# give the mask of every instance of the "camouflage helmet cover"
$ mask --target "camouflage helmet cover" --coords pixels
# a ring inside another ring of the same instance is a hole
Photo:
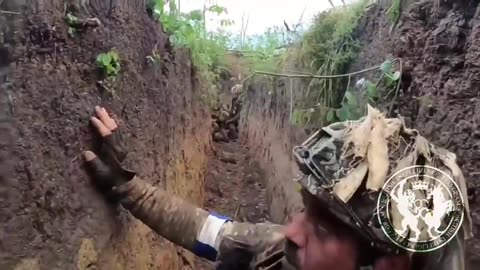
[[[294,148],[294,156],[302,174],[297,180],[303,188],[313,195],[337,218],[343,223],[350,227],[375,248],[387,253],[398,253],[402,251],[388,239],[382,230],[376,215],[378,197],[386,180],[393,174],[406,167],[419,164],[432,166],[448,173],[458,186],[464,198],[466,198],[466,184],[460,169],[456,163],[456,155],[444,149],[436,147],[419,134],[417,130],[407,128],[402,118],[386,118],[377,110],[369,106],[367,116],[357,121],[348,121],[335,123],[321,129],[314,134],[301,145]],[[461,236],[468,238],[472,236],[471,223],[468,201],[464,201],[465,216]]]

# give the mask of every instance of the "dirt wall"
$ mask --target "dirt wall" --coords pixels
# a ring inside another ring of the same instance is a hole
[[[294,163],[292,152],[294,146],[302,142],[306,136],[305,132],[291,125],[289,120],[290,114],[290,100],[288,80],[272,80],[265,77],[258,77],[246,90],[245,103],[242,110],[240,128],[240,138],[249,149],[252,156],[259,162],[265,173],[265,183],[267,190],[267,198],[269,206],[270,218],[272,222],[283,222],[293,213],[299,210],[302,206],[300,194],[293,180],[298,174],[297,168]]]
[[[475,239],[468,242],[468,269],[477,269],[480,264],[480,250],[478,228],[480,224],[480,199],[477,195],[480,185],[480,134],[478,130],[480,123],[480,101],[479,97],[480,77],[480,4],[476,1],[437,0],[411,1],[402,1],[403,14],[396,27],[392,28],[393,24],[385,15],[391,4],[390,0],[381,0],[370,8],[361,20],[355,35],[359,40],[362,48],[357,59],[350,67],[350,71],[356,71],[382,63],[387,58],[402,57],[403,67],[402,87],[398,101],[398,105],[395,111],[405,117],[409,124],[418,130],[433,143],[446,148],[455,153],[468,182],[474,227]],[[291,152],[292,147],[306,137],[303,131],[288,124],[290,97],[286,81],[275,83],[264,77],[257,79],[247,93],[247,102],[244,113],[242,137],[250,147],[250,151],[263,162],[263,167],[267,172],[267,183],[270,199],[273,204],[270,209],[277,222],[293,209],[289,208],[290,200],[287,195],[292,190],[291,179],[295,176]],[[292,199],[295,206],[299,199]]]
[[[95,189],[83,169],[80,154],[93,146],[88,121],[95,105],[102,105],[113,113],[128,137],[131,154],[135,160],[135,168],[142,178],[199,205],[203,202],[204,178],[210,146],[210,127],[203,124],[209,116],[202,102],[188,52],[174,49],[156,22],[148,17],[143,1],[77,1],[88,4],[79,8],[79,17],[94,16],[101,20],[101,25],[70,37],[64,21],[64,1],[28,1],[22,6],[8,6],[8,1],[3,1],[2,8],[21,13],[13,39],[16,45],[8,48],[13,62],[11,96],[7,100],[13,107],[8,136],[14,146],[8,148],[2,143],[1,151],[4,158],[0,205],[0,269],[30,270],[51,269],[171,269],[193,268],[193,257],[170,244],[132,217],[121,208],[110,204]],[[105,88],[99,87],[95,59],[99,53],[108,51],[113,48],[118,51],[121,61],[121,71],[114,83]],[[156,66],[146,60],[155,47],[161,59]]]

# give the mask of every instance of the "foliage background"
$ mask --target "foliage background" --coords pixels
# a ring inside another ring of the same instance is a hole
[[[152,0],[151,5],[154,15],[166,32],[171,34],[171,40],[176,46],[190,48],[193,62],[200,74],[205,100],[212,109],[218,109],[218,86],[219,74],[224,70],[232,70],[234,65],[239,66],[242,74],[236,78],[238,83],[248,84],[248,79],[261,73],[265,76],[289,78],[287,83],[291,93],[291,106],[290,119],[293,124],[306,126],[319,125],[334,121],[357,119],[366,113],[366,105],[394,98],[399,85],[400,73],[394,69],[398,67],[396,60],[388,59],[377,69],[374,83],[357,76],[338,76],[346,72],[350,64],[357,56],[360,46],[352,35],[366,9],[372,2],[368,0],[359,0],[347,5],[336,6],[315,16],[309,27],[305,29],[302,24],[269,27],[263,34],[246,35],[249,21],[242,21],[240,32],[231,32],[225,30],[234,23],[228,16],[228,10],[222,6],[205,4],[203,8],[184,13],[179,11],[180,1]],[[211,15],[226,18],[219,20],[219,26],[212,31],[207,30],[206,18]],[[388,14],[393,22],[399,15],[398,7],[401,0],[394,0]],[[296,74],[312,74],[310,78],[288,77]],[[231,54],[238,56],[233,62],[228,60]]]

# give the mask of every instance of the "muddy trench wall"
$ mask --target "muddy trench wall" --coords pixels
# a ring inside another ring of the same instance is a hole
[[[385,15],[391,4],[390,0],[379,0],[376,5],[371,6],[361,20],[355,36],[360,42],[362,48],[356,61],[350,65],[350,71],[356,71],[380,64],[389,57],[401,57],[404,64],[401,90],[395,111],[406,118],[409,125],[417,129],[429,140],[456,153],[458,162],[462,169],[469,186],[469,199],[472,210],[475,238],[468,242],[468,269],[477,269],[480,264],[480,249],[478,230],[480,223],[480,199],[477,195],[480,185],[480,137],[479,133],[480,117],[480,46],[480,4],[476,1],[463,0],[459,1],[449,0],[403,1],[401,19],[392,31],[392,23]],[[283,221],[294,209],[299,207],[300,201],[291,180],[296,174],[291,152],[293,147],[306,138],[305,130],[290,125],[288,120],[290,107],[289,80],[279,80],[275,81],[270,78],[257,76],[247,90],[242,122],[241,137],[249,147],[252,154],[260,160],[267,175],[266,181],[271,205],[270,211],[273,221]]]
[[[265,183],[267,190],[267,198],[269,207],[270,221],[282,223],[293,213],[301,209],[302,205],[300,195],[293,180],[295,176],[299,173],[294,163],[292,152],[294,146],[302,142],[306,136],[304,131],[290,124],[290,98],[288,80],[259,77],[254,80],[246,90],[245,97],[246,101],[242,109],[240,125],[240,140],[248,147],[251,154],[259,163],[265,174]]]
[[[4,28],[1,36],[14,33],[2,46],[2,51],[8,51],[13,62],[9,80],[8,94],[2,90],[2,102],[12,107],[7,121],[2,121],[0,207],[0,269],[10,270],[75,269],[182,269],[193,267],[193,256],[163,239],[123,210],[108,202],[96,190],[83,170],[80,153],[93,147],[91,132],[88,121],[95,105],[105,106],[119,122],[127,138],[130,155],[134,160],[134,168],[142,178],[198,205],[203,202],[204,179],[210,142],[210,126],[202,124],[209,116],[201,100],[196,78],[188,52],[174,49],[157,23],[148,17],[143,1],[77,1],[88,4],[77,15],[82,18],[89,16],[96,17],[102,22],[100,26],[70,37],[64,19],[64,1],[51,1],[16,1],[2,1],[1,8],[23,14],[10,27],[10,33]],[[107,91],[96,84],[99,79],[95,61],[97,55],[113,48],[118,51],[121,61],[121,70],[116,80]],[[162,58],[158,65],[153,65],[145,60],[155,47]]]

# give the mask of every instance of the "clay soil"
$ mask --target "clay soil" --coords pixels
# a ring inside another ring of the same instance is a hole
[[[207,211],[228,217],[238,222],[244,222],[257,223],[269,220],[269,207],[267,199],[266,182],[266,176],[260,165],[251,155],[250,150],[239,138],[231,139],[226,142],[212,142],[212,150],[209,155],[205,186],[205,194],[203,206]],[[233,67],[219,82],[220,94],[220,101],[222,105],[231,105],[233,96],[230,91],[231,87],[235,84],[234,80],[238,77],[238,72],[234,67],[238,65],[237,63],[232,63]],[[195,269],[214,269],[214,263],[197,257]]]
[[[251,159],[246,148],[237,141],[227,143],[213,143],[214,151],[209,160],[208,171],[206,182],[206,194],[204,204],[205,209],[233,219],[240,222],[250,222],[255,223],[268,221],[268,207],[266,199],[266,192],[264,184],[264,174],[258,163]],[[197,259],[197,269],[214,269],[213,263],[201,259]]]
[[[82,151],[95,148],[88,122],[95,105],[105,106],[112,113],[126,133],[136,170],[141,177],[197,204],[201,204],[203,200],[203,183],[209,147],[210,127],[200,124],[209,118],[201,101],[189,53],[173,48],[157,23],[147,16],[141,1],[119,1],[112,7],[102,6],[108,1],[99,1],[89,6],[91,13],[101,20],[101,25],[70,36],[64,18],[62,1],[37,1],[17,10],[25,17],[18,25],[14,36],[16,46],[10,48],[11,58],[16,60],[11,78],[13,82],[10,103],[13,115],[8,134],[13,147],[1,149],[4,169],[0,192],[0,269],[177,269],[184,264],[174,248],[123,211],[108,202],[95,189],[84,172],[80,155]],[[115,82],[106,87],[99,87],[97,81],[102,79],[94,60],[99,53],[108,51],[113,48],[118,51],[121,61],[121,70]],[[157,66],[147,62],[146,58],[153,50],[163,57]],[[12,10],[4,4],[1,9]]]
[[[413,4],[409,13],[401,27],[400,36],[396,43],[395,53],[405,60],[408,72],[407,81],[399,107],[402,114],[408,117],[412,124],[435,143],[444,147],[455,153],[469,186],[469,200],[471,204],[475,238],[468,242],[468,261],[470,269],[477,269],[480,264],[480,199],[477,195],[480,187],[479,173],[480,169],[480,100],[479,96],[480,76],[480,68],[478,64],[480,60],[480,6],[478,1],[427,1]]]
[[[209,162],[206,185],[207,192],[204,204],[205,209],[216,212],[219,214],[228,216],[238,221],[255,223],[260,222],[265,222],[268,218],[263,172],[258,163],[251,159],[248,154],[248,150],[237,141],[227,143],[213,143],[214,149],[213,156],[210,157]]]

